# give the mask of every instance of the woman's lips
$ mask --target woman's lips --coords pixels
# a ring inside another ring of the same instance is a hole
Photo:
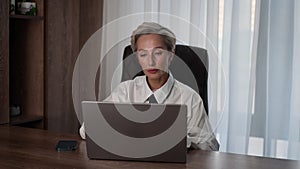
[[[158,72],[158,69],[148,69],[150,70],[146,70],[151,74],[156,74],[154,73]]]

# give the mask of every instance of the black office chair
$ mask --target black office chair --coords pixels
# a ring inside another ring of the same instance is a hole
[[[189,86],[199,93],[204,103],[205,108],[208,115],[208,94],[207,90],[208,70],[208,57],[207,50],[197,47],[182,45],[176,45],[175,52],[175,56],[170,66],[170,70],[175,79]],[[130,46],[126,46],[124,50],[123,59],[123,64],[122,81],[128,80],[144,74],[139,64],[137,59],[132,50]]]

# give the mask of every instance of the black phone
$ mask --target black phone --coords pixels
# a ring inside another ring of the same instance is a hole
[[[59,151],[73,151],[77,149],[77,144],[78,144],[76,140],[61,140],[57,143],[56,148],[56,150]]]

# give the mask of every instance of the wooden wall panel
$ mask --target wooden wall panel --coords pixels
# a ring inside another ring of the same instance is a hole
[[[46,125],[49,130],[60,132],[68,132],[73,133],[77,130],[78,126],[76,115],[74,111],[72,99],[72,78],[73,66],[79,51],[79,18],[80,0],[53,0],[47,1],[46,10],[46,50],[46,58],[47,56],[46,66]]]
[[[7,0],[0,0],[0,124],[8,123],[9,121],[9,70],[9,62],[8,64],[9,56],[9,5],[9,1]]]
[[[71,1],[67,0],[53,0],[47,1],[46,10],[46,58],[47,56],[46,65],[46,108],[47,126],[48,130],[61,132],[76,133],[78,132],[79,125],[73,105],[72,96],[72,78],[74,65],[81,48],[85,42],[94,31],[101,27],[102,19],[102,0],[91,0],[87,1],[81,0],[75,0]]]
[[[85,43],[90,37],[92,35],[102,27],[103,5],[103,1],[101,0],[89,0],[87,4],[87,1],[81,0],[80,7],[80,49],[82,48]],[[98,97],[99,87],[100,68],[98,68],[98,69],[95,81],[95,92],[96,98]],[[84,96],[84,94],[80,93],[81,96]]]
[[[81,0],[80,3],[80,48],[81,48],[91,35],[96,32],[96,31],[102,27],[102,17],[103,9],[102,11],[103,5],[103,1],[101,0],[88,0],[90,1]]]

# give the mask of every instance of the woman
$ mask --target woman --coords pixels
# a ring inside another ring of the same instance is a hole
[[[139,26],[133,33],[131,37],[131,49],[135,52],[140,65],[144,72],[145,76],[139,76],[134,79],[123,82],[117,87],[105,101],[114,102],[144,103],[155,102],[161,104],[183,104],[187,105],[187,125],[187,147],[208,150],[219,150],[219,145],[212,130],[200,95],[188,86],[176,80],[169,71],[169,67],[174,55],[176,40],[175,35],[168,29],[156,23],[145,22]],[[81,137],[85,139],[84,125],[81,126],[80,133]]]

